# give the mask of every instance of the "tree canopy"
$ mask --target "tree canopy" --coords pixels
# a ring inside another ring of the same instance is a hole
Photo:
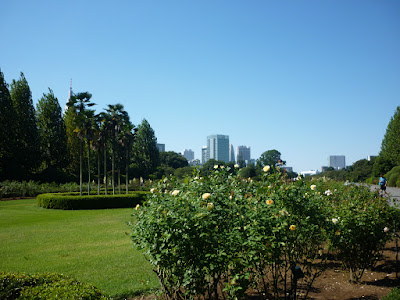
[[[400,106],[398,106],[387,127],[386,132],[382,141],[381,150],[377,159],[374,166],[374,175],[377,176],[386,173],[396,166],[400,165]]]
[[[26,178],[39,166],[41,157],[39,135],[36,120],[35,110],[32,99],[31,91],[27,81],[22,71],[19,80],[13,80],[11,87],[10,93],[15,112],[15,118],[17,146],[15,155],[19,171],[18,173],[21,178]]]
[[[6,173],[9,180],[16,177],[15,170],[14,172],[16,162],[15,161],[13,152],[17,151],[16,138],[16,129],[14,121],[15,119],[16,113],[13,106],[7,83],[5,81],[3,74],[0,69],[0,179],[6,179]]]
[[[51,167],[64,168],[67,164],[67,138],[65,124],[62,118],[61,108],[57,99],[54,95],[53,91],[50,88],[48,94],[43,94],[42,98],[38,101],[37,108],[37,123],[41,140],[43,158],[46,161],[47,167]]]
[[[137,130],[136,135],[135,142],[133,145],[133,151],[132,155],[133,159],[133,163],[135,170],[135,174],[141,174],[143,177],[148,178],[148,176],[154,172],[159,164],[159,151],[157,147],[157,140],[154,131],[147,120],[143,119],[142,123],[137,126]]]
[[[286,162],[281,160],[281,153],[278,151],[274,149],[273,150],[269,150],[262,153],[260,157],[257,161],[257,166],[259,167],[263,167],[268,165],[270,166],[274,166],[278,164],[278,162],[285,166]]]

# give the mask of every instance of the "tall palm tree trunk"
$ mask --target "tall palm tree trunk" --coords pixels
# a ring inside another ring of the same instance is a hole
[[[83,169],[83,147],[82,143],[83,143],[81,139],[80,141],[80,196],[82,196],[83,177],[82,172],[83,172],[82,167]]]
[[[127,144],[126,151],[126,168],[125,166],[126,170],[125,169],[126,173],[126,194],[130,193],[128,191],[129,189],[128,188],[129,178],[128,180],[129,164],[129,152],[128,150],[129,148]]]
[[[120,167],[118,167],[118,193],[121,194],[121,178],[120,171]]]
[[[107,195],[108,184],[107,183],[107,153],[106,144],[104,147],[104,183],[105,191],[105,195]]]
[[[115,175],[114,177],[115,169],[115,145],[113,144],[115,144],[113,141],[112,161],[112,185],[113,195],[115,195]]]
[[[90,195],[90,189],[91,189],[90,185],[91,181],[90,162],[90,143],[88,139],[88,195]]]
[[[101,154],[100,148],[98,148],[98,183],[97,192],[99,196],[100,194],[100,181],[101,183],[100,179],[101,173],[100,168],[101,170],[101,164],[100,160]]]

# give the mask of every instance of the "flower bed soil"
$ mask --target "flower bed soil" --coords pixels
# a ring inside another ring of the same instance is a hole
[[[340,262],[332,262],[327,270],[319,277],[314,282],[312,290],[309,294],[307,299],[316,300],[334,299],[341,300],[377,300],[382,298],[388,294],[394,287],[400,287],[400,253],[398,259],[398,278],[396,278],[396,251],[395,242],[393,241],[387,244],[383,252],[382,259],[378,261],[375,267],[370,270],[366,270],[359,284],[350,284],[348,278],[348,273],[343,270]],[[132,300],[149,300],[156,299],[156,295],[146,295],[130,298]],[[255,300],[264,299],[254,294],[250,293],[247,298],[249,300]],[[298,298],[302,300],[301,293],[301,288],[298,290]],[[301,281],[299,281],[299,287],[301,286]],[[400,249],[400,240],[399,247]]]

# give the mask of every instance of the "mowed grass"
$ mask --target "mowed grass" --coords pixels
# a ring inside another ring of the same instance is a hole
[[[160,287],[157,278],[142,254],[135,249],[130,239],[130,229],[126,222],[131,220],[132,209],[83,210],[73,211],[51,210],[38,207],[35,199],[23,200],[0,201],[0,271],[33,273],[54,272],[69,275],[79,280],[93,284],[106,294],[115,297],[136,294]]]

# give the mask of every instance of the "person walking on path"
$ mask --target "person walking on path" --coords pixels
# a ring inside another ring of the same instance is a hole
[[[380,189],[385,196],[387,196],[386,189],[387,184],[387,180],[383,175],[382,173],[379,178],[379,183]]]

